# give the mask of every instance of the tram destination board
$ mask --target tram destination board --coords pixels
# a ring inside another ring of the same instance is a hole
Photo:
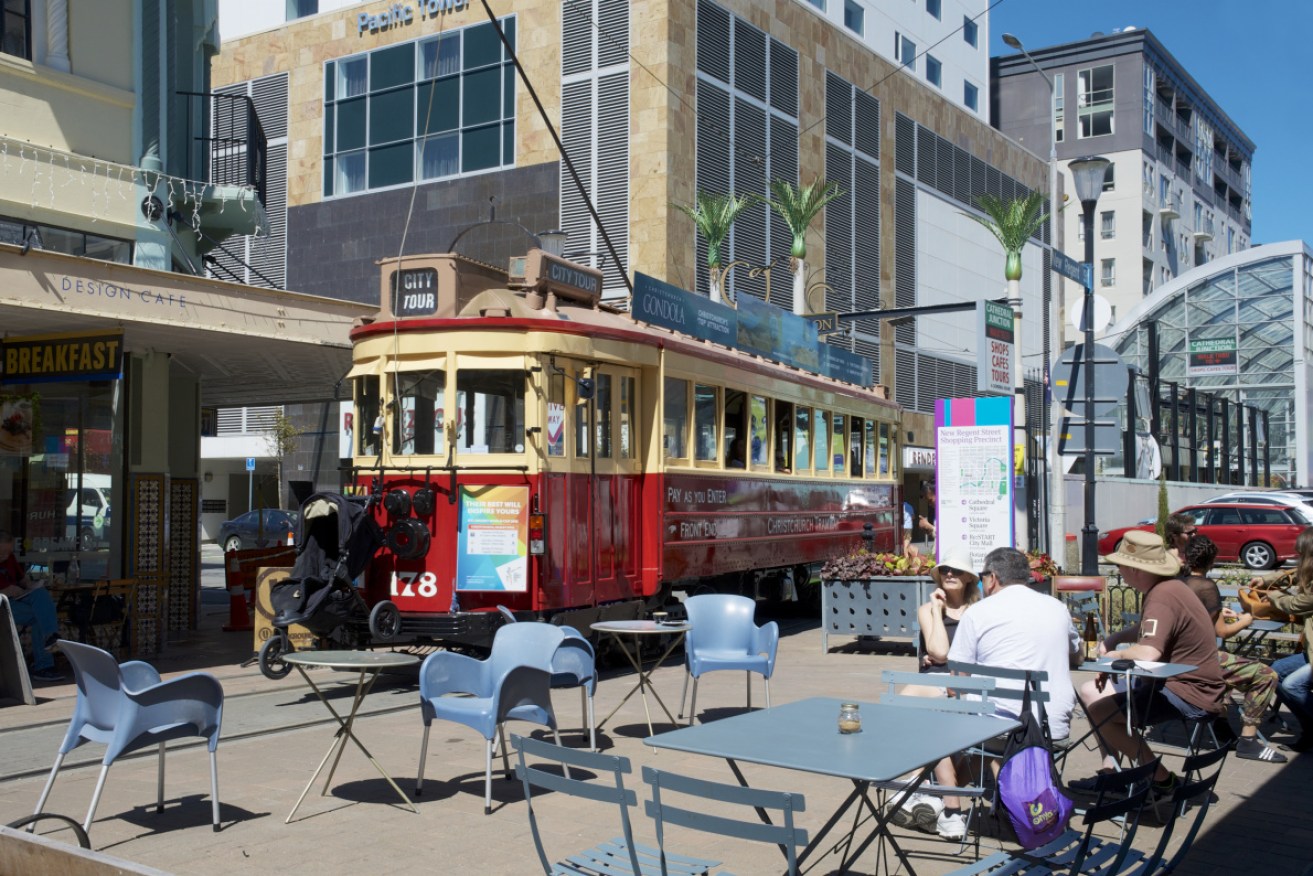
[[[391,279],[392,311],[393,315],[399,317],[428,316],[436,313],[438,284],[437,271],[433,268],[403,269],[393,272]]]

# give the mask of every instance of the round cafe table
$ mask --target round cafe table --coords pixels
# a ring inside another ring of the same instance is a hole
[[[638,691],[642,697],[650,736],[654,734],[647,694],[649,689],[672,725],[677,722],[651,683],[651,675],[683,640],[692,625],[686,622],[659,622],[648,620],[628,620],[624,621],[605,621],[591,624],[591,630],[609,634],[615,641],[638,673],[638,681],[610,713],[596,724],[599,729]],[[670,643],[658,659],[648,669],[644,669],[641,655],[643,638],[651,636],[674,634]],[[626,643],[626,639],[632,640],[634,646],[632,652]]]
[[[284,661],[297,669],[316,695],[337,721],[338,728],[328,750],[285,821],[289,823],[330,758],[334,758],[320,796],[326,795],[348,738],[355,744],[412,811],[418,813],[412,802],[360,741],[353,731],[354,721],[362,702],[383,670],[408,667],[419,663],[417,655],[395,652],[383,652],[336,650],[315,651],[294,651],[284,656]],[[358,672],[355,695],[350,712],[344,719],[333,707],[307,673],[306,666]]]

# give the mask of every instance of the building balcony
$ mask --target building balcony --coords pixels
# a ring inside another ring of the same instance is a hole
[[[1179,200],[1175,194],[1170,194],[1160,198],[1158,211],[1160,218],[1164,221],[1170,221],[1179,218],[1181,214]]]
[[[1204,219],[1196,229],[1192,232],[1195,244],[1199,244],[1204,242],[1211,241],[1214,237],[1214,224],[1212,219]]]

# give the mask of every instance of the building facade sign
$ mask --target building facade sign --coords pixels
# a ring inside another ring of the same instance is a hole
[[[1224,338],[1190,339],[1188,350],[1188,376],[1197,376],[1227,374],[1233,375],[1238,373],[1237,339],[1233,336]]]
[[[977,303],[978,324],[977,343],[978,356],[977,367],[978,380],[976,389],[983,394],[997,395],[1010,394],[1014,392],[1013,362],[1014,328],[1012,307],[988,300]]]
[[[415,7],[409,4],[394,3],[387,6],[383,11],[374,13],[362,12],[357,15],[358,35],[362,36],[366,33],[376,34],[380,32],[412,24],[416,18]],[[468,0],[422,0],[418,4],[420,18],[424,20],[432,19],[448,12],[460,11],[468,7]]]
[[[936,463],[936,450],[932,447],[914,446],[904,445],[903,450],[903,471],[934,471]]]
[[[6,384],[118,379],[122,376],[123,344],[122,332],[91,333],[66,333],[7,338],[0,345],[3,350],[3,371],[0,382]]]

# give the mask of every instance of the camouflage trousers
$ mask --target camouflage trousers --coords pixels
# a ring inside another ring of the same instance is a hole
[[[1235,690],[1242,693],[1241,719],[1244,726],[1259,726],[1275,697],[1278,684],[1278,676],[1272,668],[1258,660],[1239,656],[1220,649],[1218,653],[1224,682],[1228,691]]]

